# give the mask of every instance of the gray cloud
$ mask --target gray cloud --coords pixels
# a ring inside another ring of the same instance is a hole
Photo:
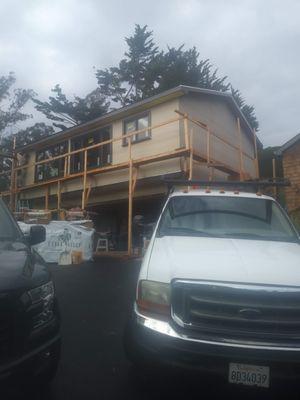
[[[60,83],[68,94],[84,95],[96,86],[93,67],[100,68],[107,67],[118,61],[124,52],[125,46],[123,38],[131,34],[135,23],[146,24],[153,30],[156,41],[163,49],[168,45],[177,46],[184,43],[188,46],[196,45],[202,57],[210,59],[222,75],[227,75],[234,86],[240,89],[247,101],[255,106],[260,123],[260,137],[265,145],[279,145],[300,131],[300,98],[299,94],[300,76],[298,72],[300,63],[299,45],[300,41],[300,3],[295,0],[266,0],[166,0],[162,1],[122,0],[99,1],[93,0],[30,0],[24,1],[2,0],[0,7],[1,18],[0,31],[1,38],[0,53],[0,75],[12,70],[16,72],[18,86],[32,88],[43,98],[47,98],[51,89],[56,83]],[[35,120],[41,120],[39,116],[35,114]]]

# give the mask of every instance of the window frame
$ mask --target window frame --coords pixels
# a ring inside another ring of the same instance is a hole
[[[131,144],[134,144],[146,141],[152,139],[151,124],[151,113],[150,111],[146,111],[127,118],[123,120],[122,127],[122,135],[130,134],[126,132],[126,124],[130,123],[131,122],[135,122],[135,131],[138,131],[138,120],[143,118],[146,117],[148,118],[148,130],[143,133],[144,135],[146,132],[146,137],[138,138],[138,136],[142,134],[142,133],[134,135],[131,137]],[[130,138],[123,138],[122,142],[122,146],[128,146],[128,139]]]
[[[89,132],[79,135],[70,139],[71,143],[71,151],[87,148],[88,144],[84,145],[84,141],[87,141],[89,136],[94,136],[94,144],[98,144],[101,143],[100,139],[101,131],[106,130],[110,138],[101,141],[112,140],[112,125],[110,124],[108,125],[102,126]],[[87,169],[91,170],[103,167],[103,166],[112,164],[112,143],[105,145],[94,149],[88,150],[88,158],[89,156],[89,151],[98,151],[99,165],[89,165]],[[84,151],[71,155],[70,159],[71,159],[70,165],[72,166],[70,170],[71,174],[75,174],[83,171],[83,165]],[[109,150],[106,154],[110,156],[107,162],[103,162],[104,152],[104,148],[109,146]],[[78,157],[80,165],[79,169],[74,168],[75,160],[76,155]],[[81,147],[74,149],[74,141],[81,141]]]
[[[62,156],[68,152],[68,141],[64,139],[64,141],[56,143],[48,147],[42,148],[35,153],[35,158],[36,162],[45,161],[45,160],[49,161],[42,164],[35,165],[35,183],[53,180],[64,176],[65,164],[65,157],[52,161],[54,163],[59,163],[57,168],[58,172],[56,176],[50,176],[48,168],[51,164],[51,158],[46,158],[46,154],[50,151],[54,154],[54,147],[60,147],[58,148],[64,147],[64,153],[59,150],[59,154],[53,156],[53,157]],[[43,177],[39,180],[39,174],[38,170],[40,166]],[[39,158],[39,155],[44,153],[42,158]]]

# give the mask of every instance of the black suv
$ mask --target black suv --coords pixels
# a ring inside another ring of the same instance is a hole
[[[0,381],[14,381],[24,380],[29,383],[32,378],[36,384],[48,382],[55,374],[60,356],[60,336],[59,331],[60,319],[52,279],[43,259],[30,247],[45,240],[45,228],[41,226],[32,226],[28,237],[24,236],[2,200],[0,198]]]

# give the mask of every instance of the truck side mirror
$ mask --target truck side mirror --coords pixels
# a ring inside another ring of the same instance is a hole
[[[40,243],[45,241],[46,239],[46,231],[45,227],[39,225],[35,225],[30,228],[29,241],[29,245],[32,246]]]

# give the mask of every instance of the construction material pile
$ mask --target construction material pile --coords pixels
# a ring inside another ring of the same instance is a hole
[[[91,226],[91,221],[51,221],[47,224],[42,224],[46,230],[46,241],[39,244],[34,247],[46,262],[53,263],[57,263],[61,265],[67,265],[84,261],[92,260],[93,256],[93,242],[94,230]],[[19,226],[25,235],[28,235],[32,224],[28,224],[23,222],[19,222]]]

